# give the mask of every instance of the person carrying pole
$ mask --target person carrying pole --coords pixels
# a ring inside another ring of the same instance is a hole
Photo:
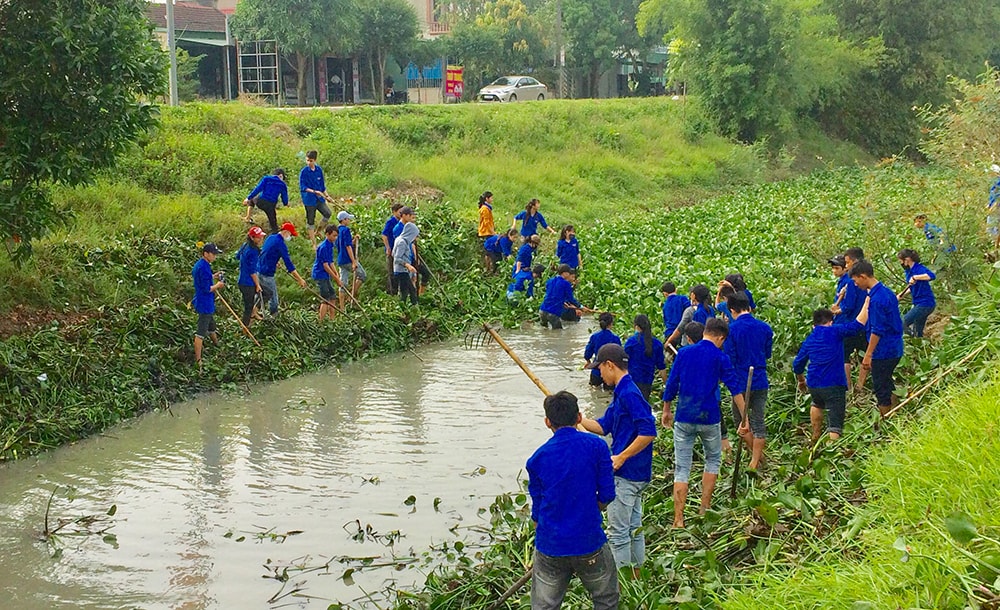
[[[311,277],[316,283],[321,299],[318,316],[318,321],[322,322],[326,319],[333,319],[336,310],[329,304],[335,296],[332,281],[336,282],[339,287],[341,282],[338,271],[334,264],[334,245],[338,238],[338,229],[336,225],[329,224],[324,228],[325,238],[317,248],[315,260],[312,270]]]
[[[285,171],[281,168],[277,168],[272,175],[264,176],[246,198],[242,204],[247,207],[246,222],[252,222],[252,210],[254,206],[265,212],[269,225],[269,229],[272,234],[279,232],[276,214],[276,208],[279,197],[286,208],[288,205],[288,194]]]
[[[850,269],[850,276],[859,289],[867,291],[870,299],[869,310],[869,317],[866,327],[868,346],[862,361],[862,370],[870,370],[879,413],[884,416],[892,409],[895,401],[893,375],[895,369],[903,355],[903,323],[896,294],[875,278],[873,267],[868,260],[857,260]]]
[[[570,580],[575,573],[591,596],[595,610],[616,610],[619,606],[619,589],[614,555],[602,526],[602,512],[615,500],[616,488],[612,459],[607,443],[576,428],[583,421],[576,396],[565,390],[544,399],[545,424],[554,434],[527,460],[528,490],[532,500],[531,515],[535,528],[535,547],[532,567],[531,610],[556,610],[561,607]]]
[[[263,289],[259,280],[258,270],[261,247],[265,238],[265,233],[259,226],[249,228],[247,239],[236,255],[239,262],[239,269],[238,286],[241,293],[244,307],[241,321],[248,329],[254,317],[254,311],[258,300],[261,296]]]
[[[864,258],[864,251],[860,248],[850,248],[842,255],[847,268],[849,281],[843,283],[843,297],[830,308],[835,315],[834,324],[848,324],[855,319],[865,298],[865,292],[857,286],[855,282],[851,281],[849,273],[853,265]],[[851,374],[852,370],[852,357],[857,352],[866,353],[868,345],[864,331],[844,339],[844,365],[848,391],[850,391],[852,386]],[[840,281],[837,286],[841,286]]]
[[[192,269],[192,276],[194,288],[194,296],[191,304],[198,315],[197,327],[193,343],[195,361],[200,370],[202,363],[202,355],[204,339],[209,337],[216,346],[219,342],[214,318],[215,308],[215,293],[222,289],[225,285],[221,278],[222,272],[213,273],[211,265],[222,251],[213,243],[207,243],[202,248],[202,256],[194,265]]]
[[[723,348],[735,369],[738,381],[747,378],[749,369],[754,368],[752,387],[741,390],[748,413],[750,435],[743,437],[743,441],[750,452],[751,459],[747,469],[756,470],[759,466],[766,443],[767,433],[765,422],[765,410],[769,385],[766,368],[767,360],[771,358],[773,347],[773,331],[768,324],[754,317],[750,310],[750,303],[746,295],[740,292],[728,297],[727,306],[733,317]],[[733,416],[735,422],[741,412],[733,403]]]
[[[367,279],[367,274],[357,258],[357,251],[350,225],[356,216],[346,211],[340,211],[337,216],[339,224],[337,228],[338,234],[336,240],[338,247],[337,264],[339,268],[339,302],[341,310],[345,309],[345,303],[348,293],[353,296],[357,293],[358,285]]]
[[[749,424],[743,414],[746,408],[742,392],[745,381],[740,380],[729,358],[722,350],[729,330],[724,320],[710,317],[705,324],[703,340],[679,350],[671,368],[662,397],[663,403],[661,422],[665,428],[674,428],[674,483],[673,488],[674,514],[673,527],[684,528],[684,509],[687,499],[695,439],[701,438],[705,459],[699,515],[708,512],[722,461],[721,410],[718,390],[721,382],[729,389],[743,422],[739,430],[741,437],[749,432]],[[671,407],[676,399],[676,414]]]
[[[609,541],[618,569],[630,568],[631,576],[637,578],[645,557],[645,539],[642,528],[642,496],[652,477],[652,443],[658,432],[648,404],[628,373],[627,356],[622,346],[607,343],[598,350],[596,365],[605,384],[614,387],[612,400],[601,419],[583,418],[580,423],[586,430],[599,435],[611,435],[612,465],[615,471],[615,498],[608,506],[608,527]]]
[[[572,280],[574,276],[570,268],[566,265],[560,265],[557,270],[557,274],[547,281],[545,295],[539,309],[540,322],[544,328],[550,325],[554,329],[562,329],[562,320],[573,321],[579,320],[578,311],[591,311],[587,308],[584,308],[575,297]]]
[[[314,245],[316,232],[315,221],[316,212],[319,211],[322,217],[322,221],[324,228],[331,218],[332,214],[327,202],[331,199],[326,190],[323,169],[316,163],[318,154],[317,150],[311,150],[306,153],[307,164],[299,173],[299,185],[301,198],[305,211],[308,237],[310,245]]]
[[[264,240],[260,257],[258,277],[263,293],[263,298],[268,301],[269,313],[273,316],[278,313],[279,301],[275,275],[279,259],[283,262],[286,270],[297,282],[302,288],[306,288],[306,282],[298,273],[289,255],[287,244],[293,237],[298,236],[295,226],[290,222],[285,222],[277,233],[270,235]]]

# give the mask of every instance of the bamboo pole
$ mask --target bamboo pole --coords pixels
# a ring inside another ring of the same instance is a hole
[[[216,293],[216,295],[230,312],[237,321],[246,335],[251,338],[254,343],[257,347],[261,347],[261,345],[246,325],[245,325],[240,317],[221,294]]]
[[[544,384],[528,367],[506,343],[498,333],[488,324],[484,324],[483,328],[504,350],[529,378],[542,392],[546,397],[552,394]]]
[[[885,419],[893,415],[910,402],[924,395],[945,377],[964,365],[975,357],[987,347],[989,343],[985,342],[963,358],[963,359],[938,374],[935,378],[906,398],[888,412],[882,417]]]

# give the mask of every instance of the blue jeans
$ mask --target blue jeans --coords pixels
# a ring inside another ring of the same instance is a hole
[[[632,481],[619,476],[614,476],[616,498],[607,506],[609,544],[613,553],[615,562],[618,568],[629,566],[639,566],[644,562],[645,552],[645,541],[642,529],[642,491],[650,483],[646,481]]]
[[[675,462],[674,479],[675,483],[688,483],[692,466],[695,439],[701,437],[705,458],[704,472],[710,474],[718,474],[721,466],[721,432],[719,424],[704,425],[678,422],[675,421],[673,426],[674,438],[674,454]]]
[[[619,602],[619,591],[616,568],[613,555],[608,544],[604,545],[592,554],[563,557],[551,557],[536,550],[534,554],[531,591],[531,610],[556,610],[560,608],[572,576],[576,574],[591,596],[595,610],[617,610]]]
[[[265,300],[268,300],[270,313],[273,315],[277,314],[279,303],[277,290],[275,276],[269,276],[258,273],[258,280],[262,289],[262,295]]]
[[[927,318],[929,317],[930,313],[934,311],[935,307],[923,306],[915,305],[906,313],[903,319],[904,330],[913,337],[922,337]]]

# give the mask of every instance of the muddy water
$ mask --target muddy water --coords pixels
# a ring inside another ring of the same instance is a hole
[[[525,460],[549,435],[542,422],[541,394],[497,345],[469,352],[457,340],[404,354],[346,366],[258,388],[246,395],[216,394],[143,417],[96,438],[0,469],[0,607],[21,610],[65,608],[223,609],[301,606],[323,608],[335,601],[357,604],[392,581],[402,589],[423,582],[425,566],[370,568],[355,574],[353,585],[340,578],[346,566],[335,561],[328,572],[294,575],[285,592],[300,582],[304,593],[322,600],[285,597],[275,606],[267,602],[282,588],[264,565],[319,565],[338,557],[420,557],[432,545],[458,540],[477,541],[476,527],[488,524],[478,510],[489,505],[496,494],[517,489]],[[585,414],[603,410],[609,395],[587,389],[581,355],[594,322],[583,322],[561,331],[505,331],[503,336],[551,390],[569,389],[578,395]],[[52,548],[38,540],[51,490],[60,489],[52,502],[50,523],[80,515],[103,514],[114,504],[112,539],[99,535],[60,537],[61,555],[52,558]],[[401,535],[390,547],[383,536],[396,530]],[[269,536],[302,530],[284,540]]]

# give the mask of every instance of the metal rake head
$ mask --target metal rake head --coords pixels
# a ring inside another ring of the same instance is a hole
[[[489,325],[485,324],[477,329],[468,331],[465,335],[464,342],[466,349],[481,349],[493,343],[494,339],[487,329]]]

